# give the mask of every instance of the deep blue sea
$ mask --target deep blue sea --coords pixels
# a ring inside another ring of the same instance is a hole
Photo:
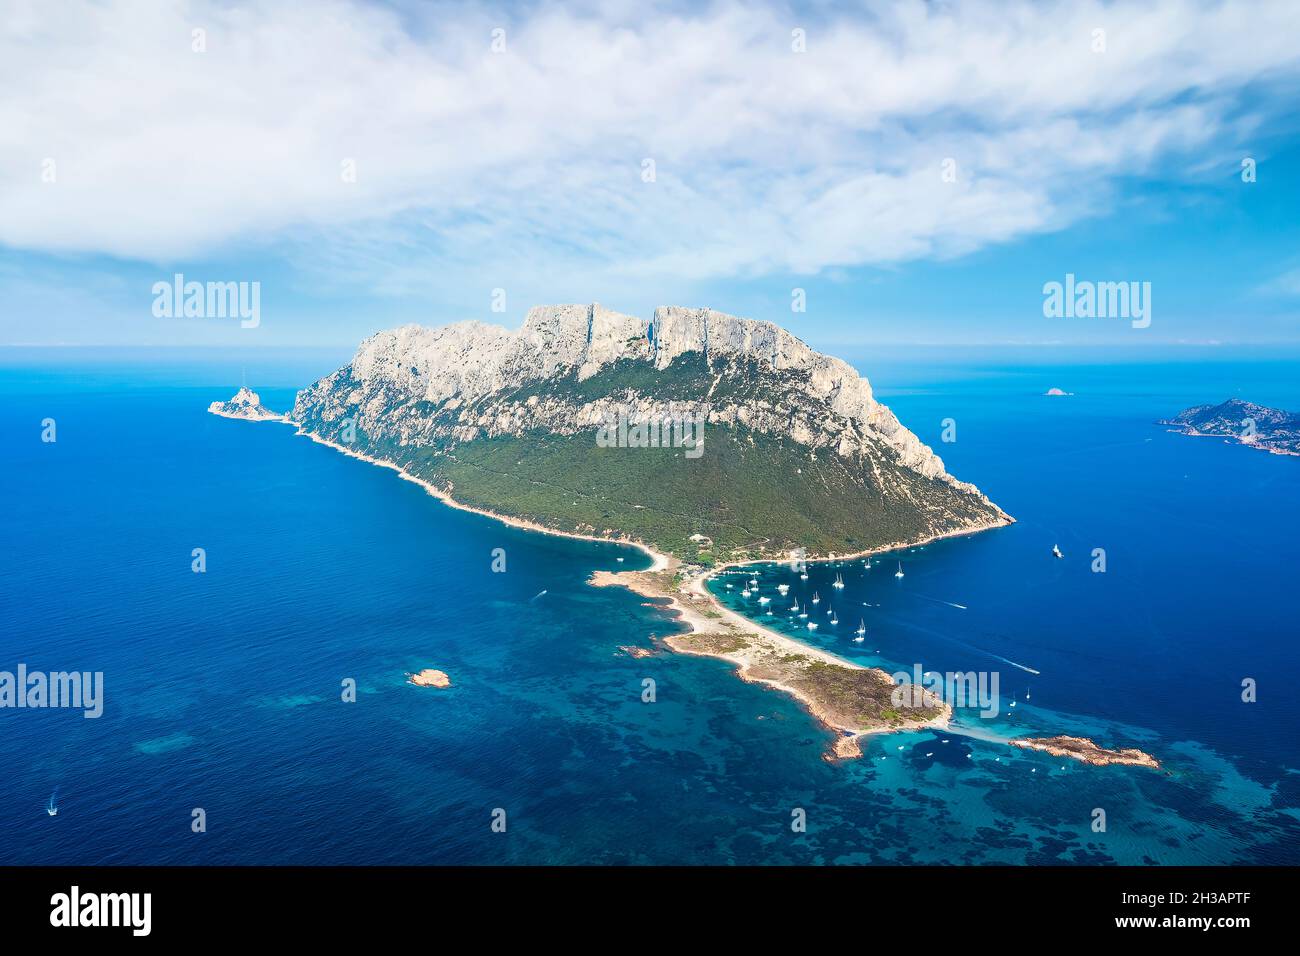
[[[288,408],[294,391],[347,361],[346,353],[240,355],[0,349],[0,495],[7,504],[0,558],[0,669],[103,671],[106,704],[99,720],[72,710],[0,709],[0,864],[225,863],[1258,863],[1300,863],[1300,634],[1294,610],[1300,542],[1300,460],[1167,432],[1152,422],[1192,404],[1238,397],[1300,410],[1300,358],[1200,351],[1178,359],[919,350],[857,360],[881,398],[950,465],[1019,520],[1011,527],[863,562],[812,566],[807,583],[779,564],[756,568],[765,594],[782,581],[832,602],[842,623],[817,631],[816,644],[889,669],[998,671],[1004,708],[992,721],[961,712],[952,731],[873,736],[856,761],[823,761],[833,737],[785,695],[738,680],[724,662],[665,654],[637,660],[618,650],[678,627],[628,591],[587,587],[592,570],[643,567],[645,557],[627,548],[529,534],[443,506],[410,482],[298,436],[287,425],[223,420],[204,411],[247,379],[271,408]],[[1155,753],[1165,769],[1093,768],[983,738],[1073,732]],[[407,685],[405,673],[427,666],[447,671],[454,686],[440,691]],[[722,578],[714,587],[733,607],[762,615]],[[807,637],[785,608],[765,621]],[[791,832],[792,809],[806,810],[807,833]],[[1258,702],[1241,701],[1243,679],[1257,680]],[[206,573],[191,571],[193,548],[206,549]],[[44,418],[56,420],[57,442],[40,441]],[[642,703],[644,677],[656,680],[656,702]],[[507,572],[492,572],[494,548],[506,550]],[[1106,573],[1091,571],[1094,548],[1106,551]],[[207,832],[192,832],[194,809],[205,811]],[[341,700],[345,680],[357,682],[357,701]],[[850,641],[859,619],[869,628],[863,645]],[[941,441],[945,418],[955,422],[956,442]],[[44,810],[57,789],[58,816]]]

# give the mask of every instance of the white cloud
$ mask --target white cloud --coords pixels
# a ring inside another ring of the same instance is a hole
[[[302,264],[399,284],[433,262],[447,269],[595,272],[639,282],[660,275],[702,279],[945,257],[1063,225],[1108,208],[1115,180],[1236,146],[1232,133],[1269,111],[1268,84],[1293,81],[1300,68],[1291,3],[1233,4],[1171,0],[1149,4],[1027,3],[893,4],[865,13],[816,16],[722,4],[696,14],[628,5],[617,15],[540,6],[525,13],[387,8],[343,0],[306,4],[38,2],[10,6],[0,34],[0,243],[28,250],[99,253],[162,262],[256,244],[274,245]],[[958,182],[942,183],[939,164],[949,156],[957,161]],[[807,30],[807,53],[790,52],[790,30]],[[506,53],[490,52],[491,30],[506,29]],[[206,53],[191,52],[191,29],[206,29]],[[640,181],[644,157],[656,159],[657,182]],[[339,179],[344,159],[356,159],[358,182]],[[1106,53],[1092,52],[1092,30],[1106,29]],[[40,181],[46,158],[56,162],[56,183]]]
[[[1261,286],[1258,291],[1266,295],[1288,297],[1295,297],[1300,296],[1300,268],[1293,268],[1278,275]]]

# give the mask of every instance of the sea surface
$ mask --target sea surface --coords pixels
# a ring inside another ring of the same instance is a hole
[[[740,576],[720,576],[713,588],[729,605],[847,657],[895,670],[973,671],[999,675],[998,715],[961,710],[951,731],[872,736],[858,761],[826,762],[833,737],[785,695],[738,680],[724,662],[665,653],[637,660],[620,650],[678,630],[670,618],[623,589],[588,587],[592,570],[645,567],[646,557],[625,547],[535,535],[441,505],[413,483],[298,436],[285,424],[227,421],[204,411],[247,379],[272,409],[288,408],[294,391],[347,361],[344,354],[107,353],[69,350],[0,350],[0,494],[7,507],[0,558],[0,669],[102,671],[104,716],[88,720],[75,710],[0,709],[0,864],[678,863],[1265,864],[1300,863],[1300,637],[1295,608],[1300,535],[1300,460],[1168,433],[1154,419],[1229,395],[1300,410],[1300,359],[1200,350],[1158,359],[915,349],[857,361],[881,398],[950,465],[1018,519],[1015,526],[862,561],[811,565],[806,583],[783,564],[754,568],[764,595],[786,582],[801,603],[815,591],[841,620],[810,635],[785,606],[772,615],[739,594]],[[1154,753],[1164,768],[1095,767],[1007,747],[1004,737],[1069,732]],[[428,666],[448,672],[452,688],[411,687],[405,674]],[[56,420],[57,442],[40,441],[45,418]],[[1257,682],[1257,702],[1242,701],[1244,679]],[[205,549],[206,572],[192,571],[194,548]],[[806,833],[791,830],[796,809],[806,813]],[[504,549],[506,572],[493,572],[494,549]]]

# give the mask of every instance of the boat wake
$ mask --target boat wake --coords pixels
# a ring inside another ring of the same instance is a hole
[[[1041,675],[1040,671],[1025,665],[987,651],[983,652],[1012,666],[1034,675]]]
[[[967,606],[952,602],[934,598],[927,596],[913,593],[912,596],[924,599],[925,600],[962,610],[968,610]]]

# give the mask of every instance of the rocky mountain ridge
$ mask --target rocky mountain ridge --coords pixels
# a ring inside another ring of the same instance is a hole
[[[895,449],[906,467],[970,491],[975,488],[949,477],[940,458],[898,422],[889,408],[875,401],[869,383],[843,360],[820,354],[774,323],[736,317],[708,309],[659,308],[650,322],[593,304],[533,307],[518,333],[473,320],[432,329],[411,325],[373,335],[361,344],[350,366],[299,394],[294,411],[323,404],[357,405],[359,427],[374,426],[401,400],[429,403],[455,414],[421,429],[419,421],[389,422],[405,440],[443,438],[466,441],[482,435],[520,434],[538,426],[564,434],[597,427],[618,407],[641,419],[689,414],[706,409],[709,423],[742,424],[766,433],[785,433],[797,443],[847,456],[861,451],[865,441],[876,439]],[[670,403],[648,389],[586,402],[509,401],[519,387],[570,370],[581,383],[621,360],[641,361],[665,371],[678,357],[695,353],[711,365],[729,361],[757,363],[796,382],[808,401],[709,402],[710,394]]]

